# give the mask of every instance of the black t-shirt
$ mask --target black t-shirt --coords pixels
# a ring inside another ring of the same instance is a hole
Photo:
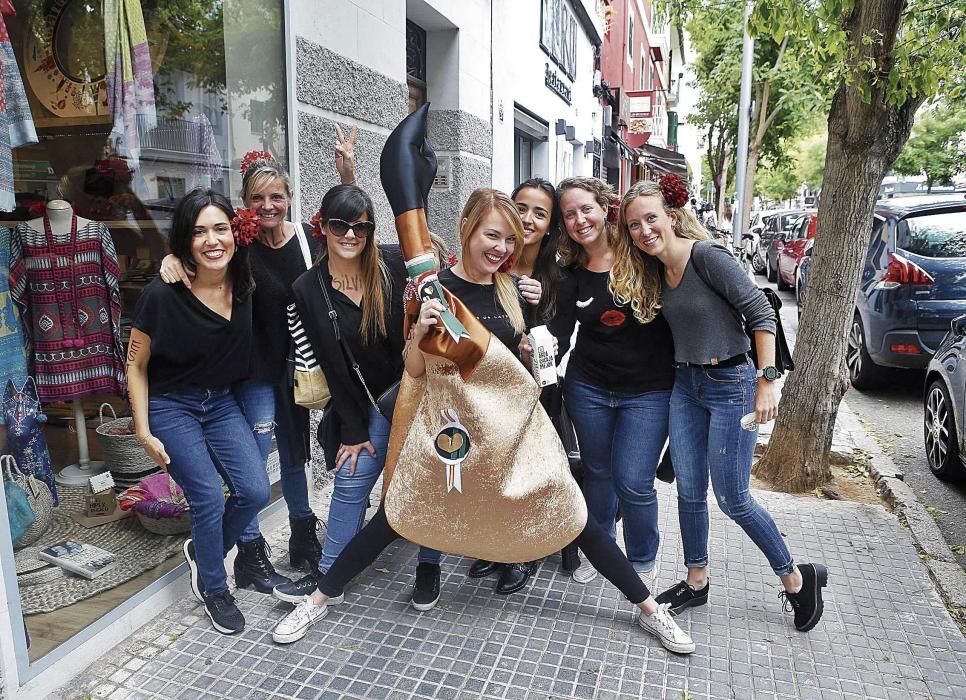
[[[280,248],[274,249],[255,241],[249,246],[249,257],[256,287],[252,300],[253,349],[251,378],[274,383],[284,376],[290,343],[287,325],[286,308],[293,301],[292,286],[295,280],[307,270],[297,235],[293,235],[289,241]],[[307,233],[310,255],[314,260],[320,245]]]
[[[133,326],[151,338],[151,355],[148,366],[149,395],[157,395],[188,387],[225,388],[248,376],[250,367],[252,331],[252,296],[233,305],[231,319],[226,319],[209,308],[181,283],[167,284],[156,277],[145,289],[135,309]]]
[[[522,335],[515,332],[508,316],[499,303],[494,284],[480,284],[469,282],[455,275],[451,269],[444,269],[437,274],[441,285],[454,294],[473,312],[486,328],[492,332],[514,355],[518,357],[518,346]],[[521,309],[525,308],[521,299]]]
[[[580,323],[568,369],[590,383],[608,390],[623,393],[640,393],[672,389],[674,377],[674,351],[670,328],[661,313],[648,324],[639,324],[629,306],[617,305],[609,289],[609,272],[592,272],[579,267],[569,271],[558,293],[557,317],[549,324],[550,331],[558,338],[560,358],[567,351],[576,320]]]

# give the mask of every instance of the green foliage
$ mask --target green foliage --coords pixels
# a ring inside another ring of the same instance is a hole
[[[813,190],[820,189],[823,183],[825,167],[827,135],[826,131],[822,131],[802,138],[796,144],[794,149],[793,158],[795,165],[795,174],[799,181],[806,184]]]
[[[776,202],[780,202],[794,197],[798,195],[801,182],[798,178],[793,168],[787,165],[783,167],[764,167],[760,169],[755,184],[755,193]]]
[[[853,37],[845,28],[845,21],[862,0],[756,0],[751,25],[756,34],[778,40],[790,33],[801,39],[802,57],[827,81],[833,84],[843,83],[854,88],[860,97],[867,102],[878,96],[889,105],[898,106],[908,101],[941,94],[953,101],[966,94],[966,81],[963,76],[966,59],[966,39],[961,35],[966,18],[966,0],[908,0],[898,20],[894,36],[886,36],[878,30],[865,31],[861,37]]]
[[[946,102],[925,112],[920,116],[904,149],[893,165],[893,170],[899,175],[925,175],[928,190],[935,184],[949,185],[958,171],[966,170],[966,109]]]

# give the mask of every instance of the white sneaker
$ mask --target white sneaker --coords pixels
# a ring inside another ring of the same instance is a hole
[[[585,584],[597,578],[598,572],[588,560],[584,559],[580,565],[572,574],[573,580],[581,584]]]
[[[650,634],[658,639],[665,648],[675,653],[682,654],[689,654],[695,652],[695,644],[688,634],[681,629],[674,620],[669,611],[669,604],[659,604],[656,613],[650,616],[640,611],[637,618],[638,625]]]
[[[276,625],[272,635],[275,642],[281,644],[288,644],[299,640],[304,637],[310,627],[327,614],[328,609],[327,605],[317,606],[312,600],[310,596],[305,596],[303,600],[287,615]]]

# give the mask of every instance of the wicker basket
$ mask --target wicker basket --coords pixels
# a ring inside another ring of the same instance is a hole
[[[95,430],[103,452],[106,465],[112,474],[117,492],[136,485],[143,479],[161,471],[157,464],[149,458],[133,433],[113,434],[112,429],[129,429],[132,418],[117,418],[113,407],[107,403],[102,403],[99,410],[100,422]],[[114,419],[105,423],[104,408],[110,409]]]
[[[13,545],[17,549],[31,545],[41,538],[50,526],[53,518],[53,498],[49,487],[42,481],[36,478],[28,471],[20,469],[12,455],[2,455],[0,459],[4,476],[22,488],[27,496],[27,501],[35,518],[34,522],[21,538]]]
[[[173,478],[166,474],[157,474],[142,480],[131,492],[136,492],[140,502],[135,503],[133,509],[141,525],[150,532],[161,535],[175,535],[190,532],[190,513],[183,493]],[[175,515],[170,514],[171,511],[182,511]],[[126,497],[122,493],[121,500]]]

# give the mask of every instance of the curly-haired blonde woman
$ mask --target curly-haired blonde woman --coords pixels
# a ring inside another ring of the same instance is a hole
[[[644,582],[650,587],[654,584],[656,556],[659,544],[657,496],[654,487],[655,473],[667,435],[668,411],[673,378],[673,348],[670,329],[657,308],[632,307],[627,294],[616,293],[627,280],[620,275],[629,254],[617,231],[615,219],[617,201],[609,185],[597,178],[575,177],[563,180],[558,187],[562,226],[560,257],[568,276],[558,296],[557,313],[550,327],[560,344],[560,357],[567,350],[576,321],[580,323],[567,371],[563,396],[577,434],[585,470],[583,490],[590,515],[614,539],[618,503],[622,513],[627,556]],[[573,574],[574,580],[584,584],[598,575],[590,562],[585,562]]]
[[[747,427],[743,417],[752,413],[757,424],[777,417],[779,394],[775,381],[780,374],[774,366],[776,315],[763,293],[754,285],[729,251],[709,240],[692,213],[686,209],[687,191],[680,179],[662,178],[661,183],[637,182],[622,199],[620,215],[622,247],[628,252],[615,268],[616,294],[645,316],[661,308],[674,337],[676,372],[670,407],[670,447],[677,480],[679,519],[688,577],[656,598],[674,613],[707,603],[709,592],[708,517],[707,494],[709,478],[720,509],[745,531],[766,557],[785,588],[779,593],[794,612],[795,628],[806,632],[816,625],[824,612],[821,588],[827,584],[827,569],[821,564],[796,565],[774,520],[748,491],[757,427]],[[758,361],[757,369],[749,356],[751,345],[743,324],[753,329]]]

